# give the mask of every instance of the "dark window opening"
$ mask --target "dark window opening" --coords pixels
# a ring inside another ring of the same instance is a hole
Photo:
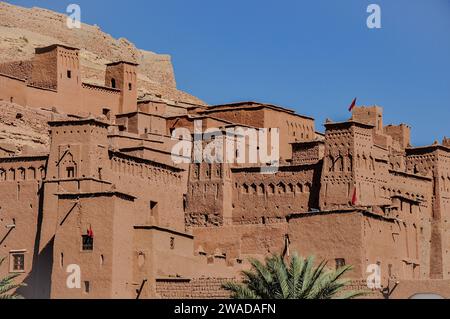
[[[337,258],[335,259],[336,263],[336,269],[338,269],[345,266],[345,259],[343,258]]]
[[[84,291],[85,293],[89,293],[90,291],[90,282],[88,281],[84,281]]]
[[[75,176],[75,168],[73,167],[68,167],[66,168],[67,174],[67,178],[74,178]]]
[[[69,80],[72,76],[71,70],[67,70],[67,78],[69,78]]]
[[[132,88],[132,83],[128,83],[128,88],[131,92]]]
[[[82,238],[82,250],[85,251],[92,251],[93,249],[93,237],[92,237],[88,235],[83,235]]]
[[[172,237],[170,239],[170,248],[171,250],[175,249],[175,239],[176,238]]]
[[[110,120],[111,110],[108,108],[103,108],[102,113],[108,120]]]
[[[111,80],[111,86],[112,88],[116,88],[116,81],[113,77]]]
[[[15,253],[13,254],[12,255],[12,271],[16,272],[17,271],[24,271],[24,262],[25,254],[23,253]]]
[[[157,212],[158,203],[153,201],[150,201],[150,212],[151,216],[154,216]]]

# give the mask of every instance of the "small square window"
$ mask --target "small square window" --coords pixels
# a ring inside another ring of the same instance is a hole
[[[337,258],[335,259],[336,265],[336,269],[338,269],[345,266],[346,262],[345,264],[345,259],[343,258]]]
[[[67,78],[69,78],[69,80],[72,76],[71,70],[67,70]]]
[[[85,251],[92,251],[93,249],[93,237],[92,237],[88,235],[83,235],[82,238],[82,250]]]
[[[24,272],[25,270],[25,253],[23,252],[17,253],[11,253],[10,256],[10,272]]]

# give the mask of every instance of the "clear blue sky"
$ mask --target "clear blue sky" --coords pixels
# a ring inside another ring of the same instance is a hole
[[[212,104],[216,104],[243,100],[254,100],[277,104],[294,109],[298,112],[316,118],[318,130],[323,130],[322,124],[327,117],[337,121],[348,118],[347,106],[354,97],[358,97],[358,104],[376,104],[384,107],[385,123],[405,122],[413,126],[413,145],[429,144],[445,135],[450,136],[450,0],[340,0],[280,1],[270,0],[130,0],[126,1],[86,0],[39,0],[6,1],[27,7],[38,6],[64,13],[69,2],[81,5],[83,22],[99,25],[104,31],[116,37],[124,37],[135,43],[137,47],[172,56],[178,87]],[[366,7],[372,3],[380,4],[382,11],[382,29],[368,29]]]

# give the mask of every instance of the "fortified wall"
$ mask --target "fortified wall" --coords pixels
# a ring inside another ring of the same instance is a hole
[[[383,126],[382,108],[375,106],[354,108],[351,118],[343,122],[326,121],[324,134],[316,132],[315,120],[283,107],[250,101],[214,106],[195,105],[181,101],[165,101],[157,98],[137,100],[136,85],[136,64],[120,61],[108,64],[104,86],[94,86],[83,82],[79,75],[78,49],[59,45],[36,49],[34,59],[0,65],[0,97],[6,105],[50,112],[55,119],[48,121],[50,143],[47,151],[17,153],[4,149],[0,153],[0,256],[7,256],[7,262],[0,269],[0,276],[19,272],[18,280],[29,284],[18,291],[27,298],[213,298],[229,296],[221,287],[223,282],[240,280],[240,271],[249,267],[249,257],[262,258],[272,253],[313,255],[328,262],[328,267],[354,266],[350,276],[355,287],[362,289],[367,283],[367,266],[380,266],[382,288],[373,291],[372,297],[408,297],[416,293],[433,292],[450,297],[450,291],[444,285],[450,278],[450,257],[448,253],[448,214],[450,202],[450,144],[448,140],[423,147],[413,147],[410,138],[410,127],[404,124]],[[202,132],[202,148],[229,129],[241,128],[244,135],[249,134],[249,129],[277,129],[279,133],[279,161],[275,172],[263,173],[268,164],[259,157],[257,162],[250,161],[248,151],[253,147],[248,136],[244,136],[244,155],[237,149],[231,152],[244,162],[193,162],[191,154],[172,154],[173,147],[182,140],[193,147],[198,127]],[[81,272],[81,287],[74,289],[66,285],[69,265],[79,265]],[[33,112],[24,112],[16,118],[32,117]],[[184,129],[188,136],[175,136],[178,129]]]

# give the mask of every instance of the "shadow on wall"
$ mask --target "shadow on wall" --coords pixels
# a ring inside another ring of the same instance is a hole
[[[316,189],[311,189],[309,201],[308,205],[309,209],[315,208],[315,209],[319,208],[319,197],[320,191],[321,179],[323,164],[323,160],[321,160],[318,165],[316,169],[314,169],[313,176],[312,185],[313,185],[318,188]]]
[[[31,272],[28,275],[23,281],[26,285],[18,289],[17,293],[27,299],[49,299],[51,291],[51,282],[53,259],[54,236],[49,242],[42,251],[40,254],[39,252],[43,215],[43,187],[41,186],[38,192],[39,200],[39,204],[37,224],[37,229],[33,255],[33,263]]]

